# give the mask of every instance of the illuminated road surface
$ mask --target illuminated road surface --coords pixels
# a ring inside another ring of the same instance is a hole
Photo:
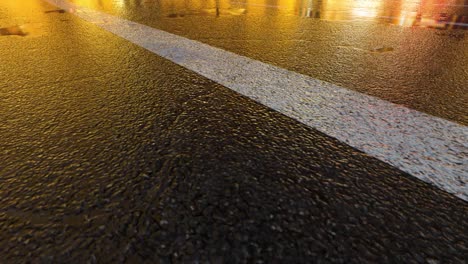
[[[0,197],[0,255],[10,263],[30,260],[68,262],[139,262],[143,261],[210,262],[278,261],[283,262],[462,262],[467,251],[467,165],[466,92],[467,86],[466,5],[463,1],[427,1],[420,3],[405,1],[101,1],[53,1],[28,0],[20,2],[6,1],[0,5],[0,90],[1,136]]]

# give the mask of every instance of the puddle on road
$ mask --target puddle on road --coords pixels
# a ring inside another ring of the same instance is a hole
[[[24,32],[22,27],[20,26],[12,26],[8,27],[0,28],[0,36],[10,36],[14,35],[19,36],[23,36],[23,37],[28,35],[28,33]]]

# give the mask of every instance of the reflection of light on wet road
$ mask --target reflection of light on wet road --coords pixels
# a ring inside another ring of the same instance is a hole
[[[411,26],[441,28],[445,29],[452,28],[468,28],[468,16],[464,10],[466,6],[462,0],[427,0],[423,1],[409,0],[394,0],[390,1],[378,0],[357,0],[353,1],[333,0],[279,0],[275,1],[267,0],[240,1],[218,0],[161,0],[133,1],[115,0],[111,1],[75,0],[71,2],[84,6],[106,10],[111,10],[119,12],[123,11],[130,6],[135,7],[144,7],[156,11],[153,15],[160,14],[166,17],[174,18],[186,16],[209,16],[256,15],[293,15],[330,21],[375,20],[381,22],[407,27]]]
[[[352,10],[352,14],[357,17],[375,17],[379,14],[378,13],[381,3],[381,1],[356,0],[358,1],[354,1],[354,6]]]
[[[461,0],[455,1],[436,1],[432,0],[426,1],[418,1],[402,0],[398,1],[366,0],[347,1],[335,0],[302,0],[304,1],[284,2],[277,5],[246,2],[242,3],[246,6],[255,8],[276,9],[281,10],[305,17],[316,18],[329,21],[342,21],[368,19],[403,26],[413,26],[439,28],[447,29],[450,28],[468,28],[468,16],[462,7],[467,7]],[[236,2],[237,5],[242,2]]]
[[[125,1],[123,0],[114,0],[116,7],[121,8],[125,7]]]
[[[71,1],[78,4],[82,6],[86,6],[92,8],[101,8],[118,11],[124,8],[125,8],[126,1],[124,0],[107,0],[103,1],[87,0],[74,0],[76,1]]]

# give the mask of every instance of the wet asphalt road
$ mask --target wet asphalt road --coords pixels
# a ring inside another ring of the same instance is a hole
[[[22,6],[12,1],[0,4],[0,27],[25,24],[28,36],[7,35],[0,37],[0,101],[0,161],[0,257],[4,263],[43,262],[130,262],[222,262],[352,263],[375,262],[436,263],[464,263],[468,254],[467,203],[331,138],[286,117],[79,19],[68,13],[52,12],[55,8],[40,1],[26,0]],[[453,111],[456,121],[464,121],[459,112]],[[467,61],[465,55],[453,64]]]
[[[428,0],[424,1],[382,0],[333,1],[327,0],[267,0],[241,1],[215,0],[203,1],[199,0],[125,1],[97,1],[73,0],[73,2],[192,39],[242,55],[301,73],[418,110],[467,125],[468,58],[467,34],[468,24],[468,2],[464,0],[442,1]],[[459,26],[446,23],[459,23]]]

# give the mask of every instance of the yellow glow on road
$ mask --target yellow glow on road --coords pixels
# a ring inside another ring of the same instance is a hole
[[[3,6],[11,12],[13,12],[13,14],[9,17],[28,17],[33,16],[35,15],[33,11],[37,9],[41,6],[39,1],[31,1],[25,0],[27,1],[2,1],[2,6]]]
[[[171,18],[179,18],[189,16],[211,16],[215,17],[238,16],[250,14],[262,15],[299,16],[330,21],[376,20],[405,27],[417,26],[440,27],[439,16],[451,5],[465,5],[464,0],[348,0],[143,0],[69,0],[79,5],[112,13],[119,13],[126,10],[130,11],[136,8],[140,11]],[[291,27],[291,25],[277,25],[282,28]],[[450,17],[448,23],[456,18]],[[17,1],[20,6],[24,1]]]
[[[353,2],[354,7],[352,9],[352,13],[354,16],[361,17],[369,17],[369,18],[378,16],[379,12],[379,9],[383,1],[381,0],[377,1],[361,0],[356,0]]]
[[[125,6],[125,1],[123,0],[114,0],[115,4],[118,8],[124,8]]]
[[[44,3],[40,1],[28,0],[24,0],[20,1],[6,1],[2,2],[2,6],[7,9],[10,14],[8,20],[3,20],[0,17],[0,28],[5,26],[10,29],[12,35],[24,36],[33,37],[38,37],[44,35],[48,26],[50,22],[50,16],[47,16],[47,14],[41,12],[37,12],[38,8],[40,10]]]
[[[94,0],[74,0],[70,2],[72,2],[78,4],[78,5],[96,9],[100,9],[101,8],[105,10],[113,10],[118,11],[124,9],[126,1],[124,0],[102,0],[98,1]]]

